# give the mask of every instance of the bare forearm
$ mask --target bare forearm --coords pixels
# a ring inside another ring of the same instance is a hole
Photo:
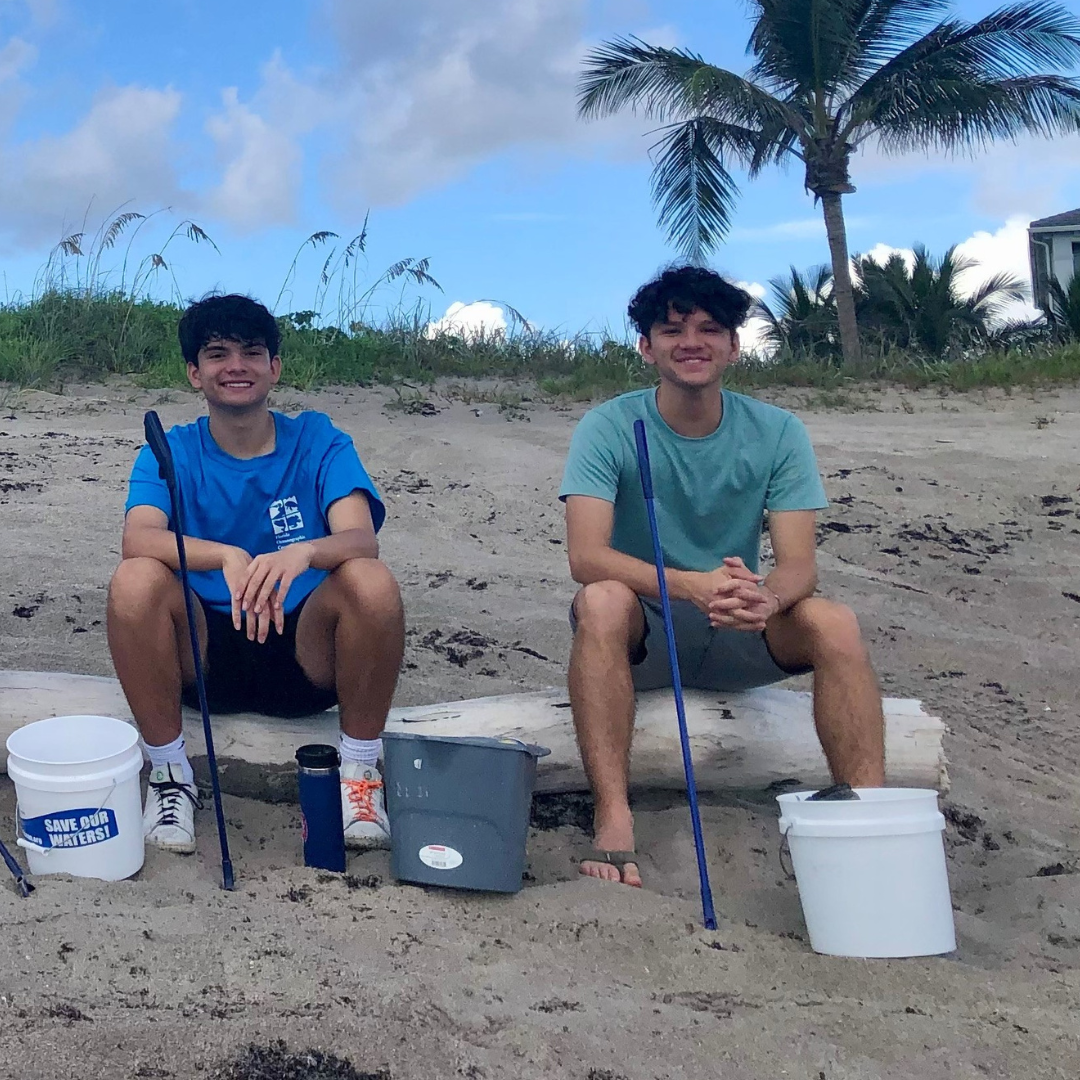
[[[376,559],[380,553],[377,539],[370,531],[362,529],[347,529],[307,543],[312,555],[311,568],[331,571],[348,560],[357,558]]]
[[[770,572],[763,583],[764,587],[776,595],[780,605],[779,610],[786,611],[798,602],[813,595],[817,587],[817,572],[815,563],[798,561],[781,564]]]
[[[590,551],[585,555],[570,554],[571,573],[574,580],[581,585],[587,585],[599,581],[617,581],[625,585],[638,595],[653,598],[659,598],[659,589],[655,565],[609,548]],[[685,588],[687,572],[671,568],[665,568],[665,579],[669,595],[673,599],[689,599]]]
[[[155,528],[129,528],[124,531],[122,543],[122,555],[123,559],[136,558],[153,558],[174,570],[179,570],[179,559],[175,534],[171,530]],[[220,570],[227,555],[238,549],[226,544],[184,536],[185,553],[189,569],[196,571]]]

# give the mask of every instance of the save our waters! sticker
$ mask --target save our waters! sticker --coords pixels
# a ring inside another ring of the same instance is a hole
[[[32,818],[19,818],[19,824],[26,839],[42,848],[80,848],[106,841],[119,835],[114,810],[106,808],[82,808],[62,811]]]

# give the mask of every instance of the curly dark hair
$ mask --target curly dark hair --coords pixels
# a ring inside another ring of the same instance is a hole
[[[667,322],[671,310],[686,316],[696,309],[705,311],[722,326],[734,332],[745,323],[753,301],[751,295],[713,271],[701,267],[686,265],[671,268],[639,289],[628,306],[628,315],[640,334],[647,338],[655,324]]]
[[[280,347],[280,332],[276,320],[266,307],[248,296],[237,294],[207,296],[189,306],[179,320],[178,337],[184,360],[198,367],[199,350],[213,340],[233,341],[243,345],[265,345],[272,357],[277,355]]]

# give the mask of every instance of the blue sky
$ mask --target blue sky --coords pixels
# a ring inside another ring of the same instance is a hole
[[[405,293],[406,302],[421,296],[436,319],[452,304],[491,300],[510,303],[538,325],[569,333],[606,326],[622,331],[625,302],[634,288],[675,255],[658,229],[649,196],[648,123],[628,116],[586,126],[574,117],[574,84],[583,51],[607,37],[634,33],[651,42],[689,46],[724,67],[746,69],[747,10],[734,0],[250,0],[112,0],[94,5],[65,0],[0,0],[0,300],[28,294],[57,240],[87,223],[91,231],[116,208],[159,213],[131,243],[128,276],[183,220],[196,220],[222,252],[176,238],[164,254],[184,297],[219,288],[249,292],[283,311],[312,308],[326,247],[303,249],[290,287],[278,299],[294,256],[311,232],[329,229],[351,238],[371,210],[365,272],[371,280],[400,257],[428,257],[444,292]],[[871,151],[854,163],[855,195],[845,200],[852,251],[926,243],[935,252],[961,242],[991,270],[1026,270],[1025,221],[1080,206],[1080,138],[1056,143],[1005,144],[974,160],[888,159]],[[713,262],[736,279],[761,285],[793,264],[803,268],[828,260],[821,217],[793,169],[744,185],[730,237]],[[963,0],[954,9],[964,18],[985,14],[992,4]],[[393,306],[403,297],[385,289],[377,302]],[[159,273],[156,289],[166,296],[171,282]],[[101,266],[116,268],[123,244]]]

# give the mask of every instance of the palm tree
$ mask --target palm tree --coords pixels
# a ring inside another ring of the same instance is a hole
[[[1024,282],[1009,273],[994,274],[965,298],[959,287],[959,278],[977,267],[973,260],[957,254],[954,246],[940,259],[934,259],[922,245],[915,245],[911,267],[899,253],[894,253],[882,265],[868,257],[854,257],[859,280],[856,292],[856,305],[862,324],[879,335],[882,341],[904,348],[913,348],[939,359],[953,346],[987,341],[1008,303],[1027,299],[1028,289]]]
[[[1050,301],[1047,313],[1052,327],[1063,336],[1071,340],[1080,341],[1080,270],[1072,275],[1067,287],[1063,287],[1056,279],[1051,279],[1049,285]]]
[[[767,166],[795,159],[803,166],[805,187],[823,204],[845,360],[857,364],[860,350],[841,196],[854,192],[850,174],[851,154],[869,139],[887,154],[921,150],[972,152],[996,140],[1027,132],[1048,136],[1080,132],[1080,80],[1052,72],[1070,72],[1080,61],[1080,22],[1053,0],[1034,0],[1008,5],[971,24],[946,16],[950,0],[748,0],[754,21],[747,50],[755,60],[745,77],[709,64],[692,51],[655,47],[635,38],[620,38],[597,47],[586,57],[578,108],[585,119],[609,115],[630,106],[665,125],[654,150],[653,195],[670,238],[692,261],[701,262],[726,234],[738,188],[729,168],[744,166],[752,179]]]
[[[832,287],[832,274],[828,267],[819,266],[802,273],[792,265],[788,275],[771,279],[772,304],[760,299],[756,302],[752,315],[764,321],[763,339],[770,348],[792,354],[830,360],[837,356],[839,349],[838,325]]]

